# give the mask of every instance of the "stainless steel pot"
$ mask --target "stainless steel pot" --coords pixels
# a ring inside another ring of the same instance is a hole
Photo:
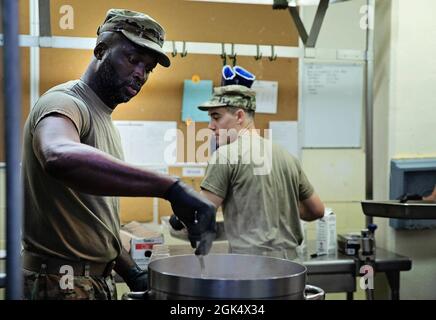
[[[149,293],[128,293],[122,299],[253,299],[320,300],[324,298],[324,290],[311,286],[306,286],[306,267],[302,265],[288,260],[264,256],[231,254],[210,254],[204,257],[205,269],[203,274],[198,259],[195,255],[185,255],[175,256],[154,260],[148,265],[149,275]]]

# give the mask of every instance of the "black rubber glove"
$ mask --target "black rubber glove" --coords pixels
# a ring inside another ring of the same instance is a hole
[[[182,182],[178,181],[170,187],[165,196],[165,197],[171,204],[174,213],[177,218],[187,229],[189,239],[193,248],[196,248],[195,255],[207,255],[211,249],[212,243],[216,235],[216,210],[213,204],[207,199],[202,197],[191,188]],[[170,223],[174,223],[174,217],[172,222],[170,218]],[[178,230],[181,229],[179,224]]]
[[[185,226],[174,214],[170,216],[169,222],[171,226],[174,230],[179,231],[185,228]]]
[[[135,266],[130,268],[124,277],[124,280],[132,292],[140,292],[147,291],[148,289],[148,273],[146,270],[142,270],[139,266],[135,265]]]

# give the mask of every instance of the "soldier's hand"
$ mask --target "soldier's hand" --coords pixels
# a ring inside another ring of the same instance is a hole
[[[403,194],[399,199],[401,204],[402,203],[407,203],[409,201],[416,201],[423,200],[423,196],[418,194]]]
[[[191,229],[191,235],[188,235],[192,247],[197,249],[195,253],[197,255],[206,255],[210,251],[212,244],[216,237],[216,231],[210,232],[212,231],[208,231],[198,234],[196,232],[195,227]],[[187,227],[177,218],[174,214],[170,217],[169,222],[171,226],[174,230],[179,231]]]
[[[216,210],[213,204],[207,199],[202,197],[191,188],[182,182],[178,181],[170,187],[165,197],[171,204],[174,213],[177,218],[187,229],[189,239],[193,248],[196,248],[195,255],[204,255],[208,254],[216,235]]]
[[[148,272],[145,270],[143,270],[136,265],[135,266],[129,269],[127,273],[124,277],[124,280],[132,292],[140,292],[147,291],[148,289]]]

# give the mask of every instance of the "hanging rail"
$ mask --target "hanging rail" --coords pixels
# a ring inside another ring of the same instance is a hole
[[[279,58],[324,58],[336,60],[350,60],[359,61],[366,60],[367,56],[365,51],[349,49],[333,49],[313,48],[307,49],[289,46],[249,44],[234,44],[234,51],[239,56],[248,56],[257,57],[261,56],[266,58],[271,56],[271,48],[274,47],[274,54]],[[46,37],[42,37],[27,35],[20,35],[19,40],[21,47],[33,47],[56,48],[73,49],[92,50],[95,46],[96,38],[86,37],[64,37],[58,36]],[[221,56],[223,43],[196,42],[174,41],[166,41],[163,47],[164,51],[170,54],[174,52],[174,48],[179,52],[185,52],[188,54],[207,54]],[[225,52],[232,52],[232,43],[224,43]],[[3,35],[0,33],[0,46],[3,46]]]
[[[47,47],[56,48],[79,49],[94,49],[97,38],[85,37],[64,37],[60,36],[44,37],[40,37],[28,35],[20,35],[20,46],[25,47]],[[220,55],[222,52],[222,43],[196,42],[174,41],[166,41],[163,47],[164,51],[168,53],[174,52],[174,48],[179,52],[184,52],[184,48],[188,54],[205,54]],[[271,52],[271,45],[241,44],[234,44],[234,51],[239,56],[251,56],[255,57],[258,53],[257,46],[260,52],[264,56],[269,56]],[[298,47],[284,46],[274,46],[275,52],[279,58],[298,58],[303,57],[304,50]],[[226,42],[225,47],[226,52],[231,52],[231,48],[232,44]],[[0,33],[0,45],[3,45],[3,35]]]

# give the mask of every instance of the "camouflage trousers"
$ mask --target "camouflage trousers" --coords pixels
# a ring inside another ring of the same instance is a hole
[[[24,299],[27,300],[117,300],[117,295],[115,283],[112,275],[106,277],[100,276],[74,276],[70,282],[66,283],[62,275],[39,273],[23,269],[24,289]]]

